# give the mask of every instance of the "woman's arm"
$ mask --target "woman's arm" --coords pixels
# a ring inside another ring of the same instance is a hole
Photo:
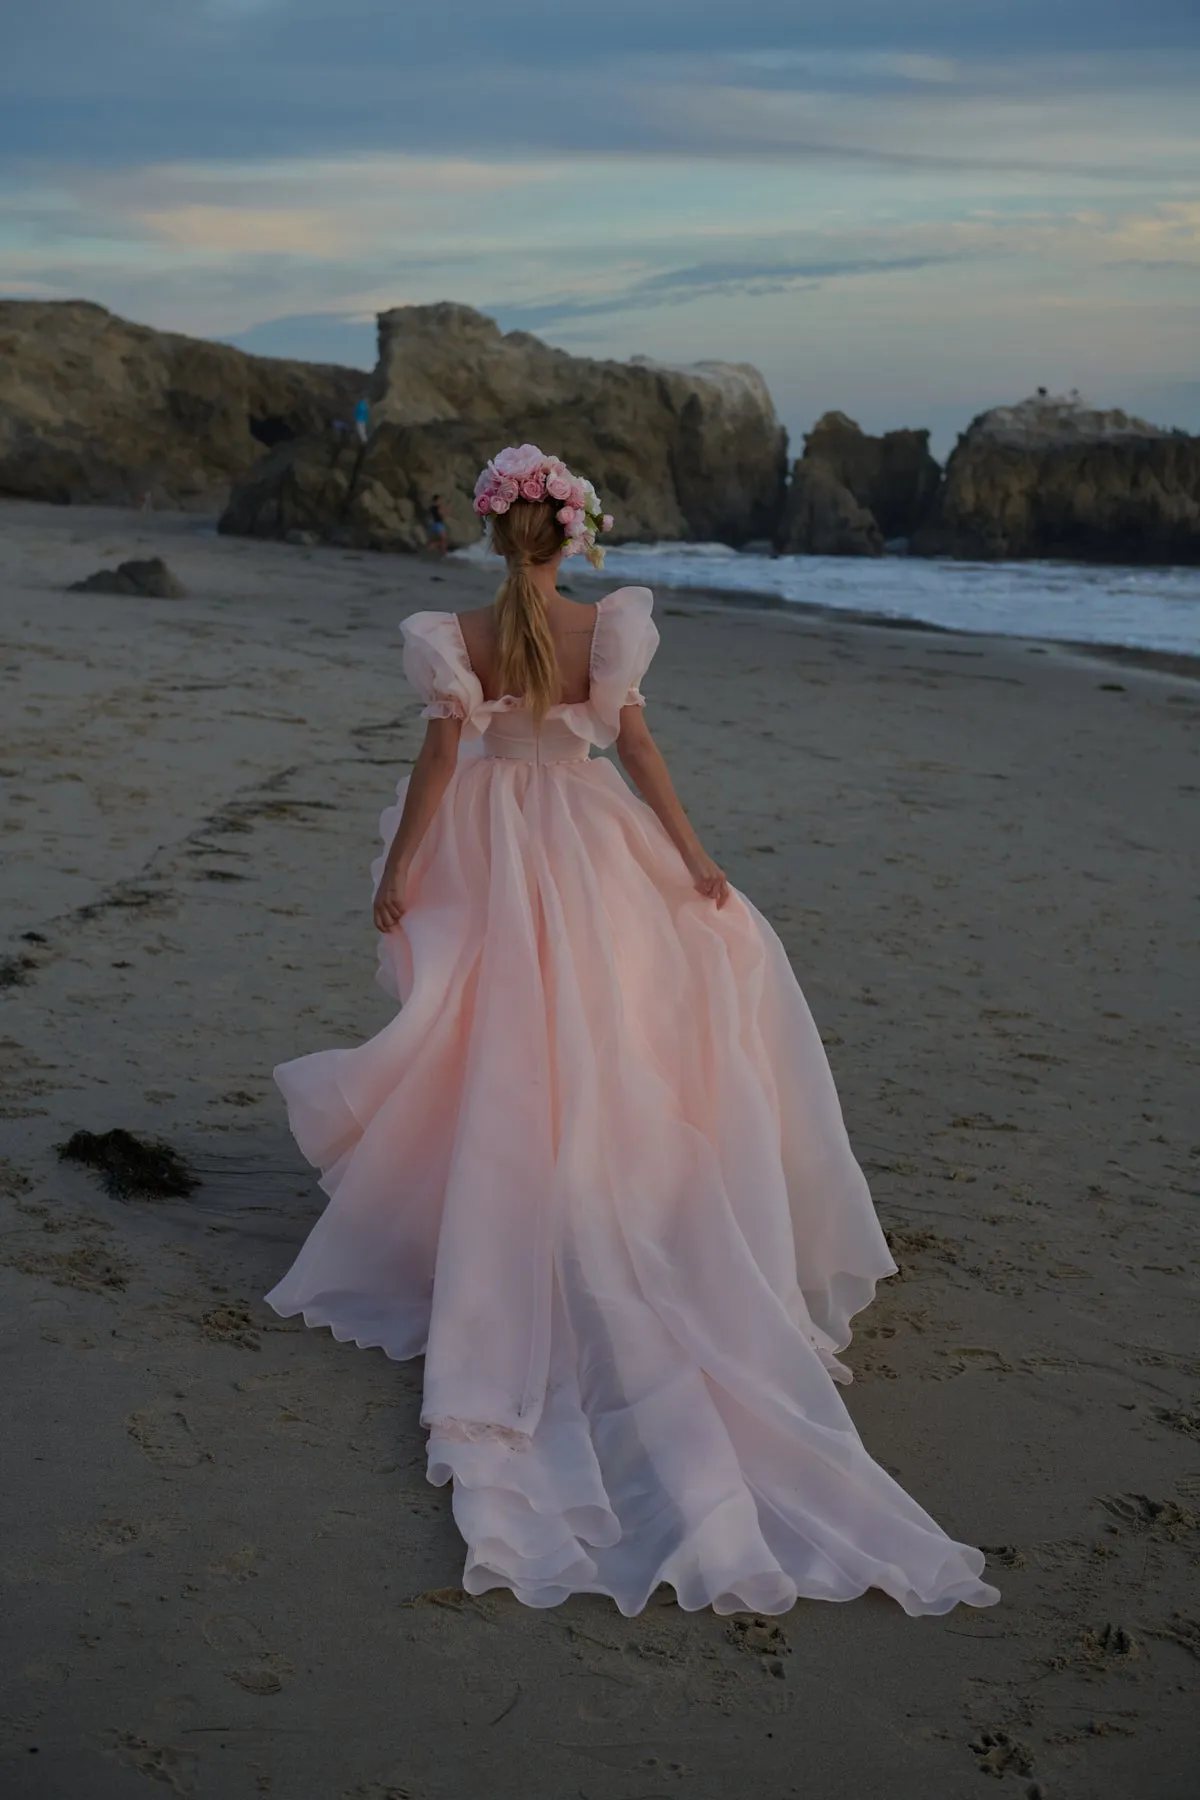
[[[461,726],[458,719],[431,719],[410,779],[400,823],[386,857],[374,903],[374,922],[381,932],[391,931],[400,921],[404,911],[404,892],[411,861],[436,811],[456,767]]]
[[[620,760],[641,796],[655,813],[680,854],[698,892],[723,907],[729,896],[728,883],[721,869],[706,853],[677,796],[666,763],[649,730],[641,706],[628,706],[621,710],[617,749]]]

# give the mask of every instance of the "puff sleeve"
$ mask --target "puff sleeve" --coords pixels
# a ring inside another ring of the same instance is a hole
[[[471,666],[458,622],[453,614],[428,611],[412,615],[401,623],[404,674],[424,704],[422,718],[453,718],[463,722],[465,735],[477,734],[469,728],[483,701],[483,689]]]
[[[639,688],[659,643],[659,635],[652,618],[653,597],[650,589],[630,586],[614,592],[602,599],[593,646],[589,710],[593,720],[592,741],[602,748],[613,742],[620,731],[620,710],[625,706],[646,704]]]

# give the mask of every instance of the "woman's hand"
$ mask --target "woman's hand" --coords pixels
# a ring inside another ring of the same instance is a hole
[[[688,860],[688,868],[696,891],[706,898],[714,901],[718,909],[724,906],[730,895],[729,885],[722,870],[708,855],[703,853]]]
[[[400,924],[405,908],[405,890],[407,878],[407,866],[398,865],[385,867],[374,899],[373,914],[376,929],[382,933],[390,932]]]

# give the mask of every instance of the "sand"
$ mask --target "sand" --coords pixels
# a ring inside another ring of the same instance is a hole
[[[220,539],[191,517],[0,505],[4,733],[0,1339],[4,1376],[2,1791],[13,1800],[131,1800],[158,1791],[231,1800],[657,1800],[674,1797],[968,1800],[998,1776],[1013,1798],[1170,1800],[1195,1793],[1200,1520],[1200,1352],[1195,1325],[1197,888],[1200,686],[1191,678],[1054,648],[841,622],[664,593],[649,715],[710,848],[778,927],[824,1032],[853,1137],[902,1268],[859,1324],[848,1403],[871,1449],[955,1536],[990,1547],[1000,1607],[913,1622],[880,1596],[766,1620],[683,1614],[667,1597],[630,1622],[598,1598],[532,1613],[505,1595],[466,1599],[447,1494],[424,1483],[419,1372],[273,1318],[261,1301],[318,1213],[320,1194],[289,1138],[268,1071],[277,1060],[367,1035],[382,1023],[366,877],[378,813],[419,741],[417,710],[402,683],[395,621],[408,610],[482,601],[491,583],[475,568]],[[74,1129],[161,1134],[195,1165],[203,1184],[185,1198],[120,1201],[54,1150]],[[190,590],[176,601],[63,592],[103,562],[162,553]]]

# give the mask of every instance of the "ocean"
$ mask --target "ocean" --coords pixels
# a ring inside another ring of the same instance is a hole
[[[699,587],[747,595],[761,594],[804,605],[926,623],[955,631],[1131,647],[1200,657],[1200,567],[1134,567],[1042,562],[977,563],[891,556],[881,558],[779,557],[735,551],[722,544],[665,544],[623,546],[606,551],[605,576],[654,587]]]

